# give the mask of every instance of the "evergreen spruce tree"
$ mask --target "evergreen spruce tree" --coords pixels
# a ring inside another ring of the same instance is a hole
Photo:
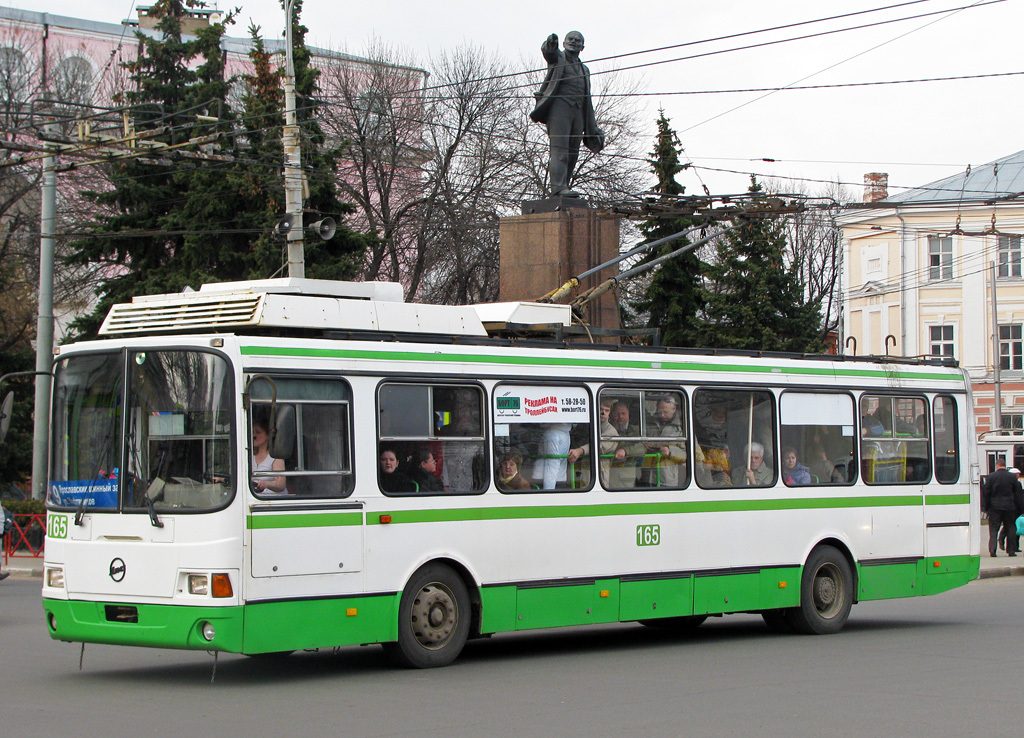
[[[707,266],[707,280],[701,291],[705,305],[699,328],[700,347],[799,352],[822,352],[820,304],[806,301],[795,269],[785,263],[786,236],[780,221],[763,218],[740,221],[739,227],[725,235],[716,246],[717,261]],[[752,177],[750,193],[761,192],[761,186]]]
[[[224,21],[198,30],[193,38],[183,37],[182,22],[197,0],[159,0],[150,13],[160,16],[157,38],[138,34],[141,46],[138,58],[126,64],[133,84],[124,101],[132,105],[136,128],[150,131],[155,125],[171,127],[169,132],[155,139],[171,145],[217,133],[252,143],[252,149],[233,152],[239,161],[214,162],[177,159],[168,167],[131,159],[112,165],[112,189],[89,194],[108,213],[98,218],[92,233],[74,243],[73,263],[110,263],[111,275],[101,284],[101,298],[95,312],[77,321],[75,327],[84,336],[94,334],[110,306],[136,295],[174,292],[208,282],[271,277],[283,263],[284,241],[272,235],[273,226],[285,211],[283,190],[281,136],[281,104],[278,74],[272,71],[262,43],[254,45],[252,54],[258,86],[251,88],[242,117],[236,117],[226,103],[231,80],[226,79],[221,40],[234,15],[229,14]],[[338,218],[345,209],[337,197],[329,152],[323,151],[323,135],[310,117],[308,101],[302,119],[303,166],[310,174],[310,196],[306,202],[307,219],[311,221],[323,214]],[[355,275],[365,242],[363,237],[341,227],[331,242],[307,242],[307,277],[342,279]],[[296,23],[301,4],[297,1],[292,21],[297,25],[295,62],[300,102],[312,98],[317,74],[308,66],[309,54],[303,44],[305,29]],[[201,122],[196,115],[218,118],[216,123]]]
[[[696,317],[701,307],[698,289],[700,283],[701,263],[696,253],[692,251],[662,263],[655,271],[642,299],[637,301],[632,307],[635,312],[648,314],[646,327],[659,329],[662,346],[696,346],[698,339]],[[659,112],[657,139],[649,161],[658,183],[654,189],[670,201],[685,192],[685,188],[676,182],[675,175],[687,167],[679,162],[680,142],[663,110]],[[678,217],[670,219],[652,218],[639,227],[648,243],[690,228],[694,224],[689,218]],[[658,247],[643,260],[647,262],[685,246],[690,240],[683,238]]]

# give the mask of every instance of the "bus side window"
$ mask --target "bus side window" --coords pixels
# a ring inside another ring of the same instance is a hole
[[[694,474],[699,485],[705,488],[722,487],[769,486],[775,483],[775,460],[778,456],[776,444],[772,393],[764,391],[720,390],[701,390],[694,392],[693,407],[695,446]]]
[[[522,460],[518,470],[522,483],[498,468],[497,485],[504,493],[538,491],[584,491],[593,484],[593,447],[591,398],[586,388],[578,386],[548,385],[502,385],[496,387],[493,394],[495,460],[518,458]]]
[[[601,422],[598,429],[600,440],[599,468],[602,485],[613,490],[668,488],[683,488],[689,484],[689,467],[687,451],[687,411],[684,394],[680,390],[660,389],[634,389],[608,387],[601,390],[599,401]]]
[[[780,397],[781,443],[782,447],[781,470],[782,481],[788,486],[848,484],[856,480],[857,472],[854,456],[854,401],[850,395],[837,393],[787,392]]]
[[[924,398],[864,394],[861,398],[861,453],[863,479],[869,484],[905,484],[926,482],[931,475],[930,436],[926,402]]]
[[[384,478],[382,469],[377,469],[381,489],[387,494],[463,494],[483,492],[489,486],[486,465],[483,403],[483,390],[478,386],[468,385],[385,382],[380,386],[377,396],[378,428],[378,449],[391,451],[396,456],[398,480],[408,479],[409,483],[396,484],[392,477]]]
[[[320,377],[299,378],[291,377],[274,377],[277,394],[277,444],[271,444],[270,456],[276,451],[285,464],[283,472],[254,471],[252,479],[274,479],[278,474],[284,478],[286,489],[277,491],[271,489],[258,491],[256,495],[283,494],[311,497],[344,497],[350,495],[355,487],[351,461],[351,390],[345,381]],[[251,409],[253,418],[269,416],[270,405],[269,383],[257,382],[252,385],[253,400]]]
[[[959,477],[958,425],[955,398],[948,396],[936,396],[933,402],[934,432],[935,475],[937,482],[944,484],[956,483]]]

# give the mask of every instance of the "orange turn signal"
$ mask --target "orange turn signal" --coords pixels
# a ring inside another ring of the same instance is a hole
[[[387,524],[392,522],[392,515],[385,515],[381,514],[378,521],[382,524]]]
[[[233,596],[233,591],[229,576],[227,573],[220,573],[212,575],[212,596],[215,598],[227,598]]]
[[[358,609],[356,608],[348,608],[346,611],[346,615],[349,617],[353,617],[357,615],[358,613]]]
[[[937,568],[941,566],[941,562],[939,560],[935,560],[933,563],[933,566]]]
[[[779,584],[779,588],[787,588],[787,582],[783,581],[781,581],[777,584]]]

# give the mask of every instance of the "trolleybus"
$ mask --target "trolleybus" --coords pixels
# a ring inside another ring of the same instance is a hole
[[[573,321],[568,306],[528,302],[448,307],[404,303],[398,284],[275,280],[206,286],[194,293],[143,297],[112,308],[97,340],[61,347],[55,359],[43,601],[49,633],[55,640],[261,654],[378,642],[402,665],[429,667],[449,664],[470,638],[520,630],[625,621],[685,628],[728,613],[761,613],[771,628],[819,634],[839,631],[857,602],[940,593],[974,580],[979,570],[979,512],[970,387],[964,372],[948,359],[905,360],[649,349],[537,340],[537,331],[557,331]]]

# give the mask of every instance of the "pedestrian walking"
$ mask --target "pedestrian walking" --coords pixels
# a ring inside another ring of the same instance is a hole
[[[996,471],[987,476],[982,492],[982,509],[987,515],[989,523],[989,550],[991,558],[996,556],[1001,527],[1005,526],[1006,539],[1005,544],[1007,556],[1015,557],[1019,548],[1019,538],[1016,533],[1016,518],[1024,512],[1024,492],[1017,477],[1006,468],[1004,459],[999,458],[996,463]]]

